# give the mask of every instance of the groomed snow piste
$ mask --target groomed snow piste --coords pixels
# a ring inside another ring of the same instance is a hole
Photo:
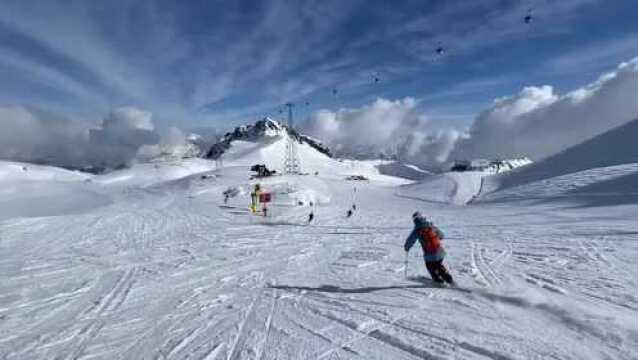
[[[565,196],[537,201],[523,189],[500,199],[497,192],[468,206],[457,206],[476,196],[482,177],[472,173],[433,176],[413,185],[378,173],[376,162],[337,161],[299,147],[306,175],[271,177],[260,182],[276,195],[271,218],[257,217],[248,213],[249,165],[262,160],[276,161],[280,149],[248,142],[229,151],[223,169],[214,171],[214,162],[201,160],[144,164],[103,176],[88,176],[54,168],[2,162],[0,168],[0,359],[544,359],[638,359],[638,250],[638,201],[583,203],[580,195],[560,190],[563,182],[546,177],[542,190],[549,194],[556,190]],[[419,249],[412,249],[405,278],[403,242],[411,229],[411,213],[419,209],[446,233],[447,261],[460,288],[437,288],[428,280]],[[572,175],[590,181],[584,186],[591,189],[635,176],[638,170],[633,164]],[[235,187],[238,193],[224,204],[223,191]],[[346,175],[363,174],[370,181],[347,181]],[[357,208],[352,217],[345,217],[354,202]],[[306,223],[311,210],[315,216],[313,223]],[[598,177],[608,169],[612,178]]]

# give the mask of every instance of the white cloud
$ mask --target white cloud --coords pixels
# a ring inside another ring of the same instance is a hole
[[[305,131],[327,143],[338,156],[365,158],[377,157],[381,154],[397,156],[403,161],[416,163],[429,168],[438,167],[439,163],[445,160],[459,136],[459,132],[452,130],[441,130],[434,132],[428,130],[428,118],[417,113],[415,109],[418,102],[412,98],[407,98],[393,101],[380,98],[371,104],[357,109],[342,109],[336,112],[325,110],[319,111],[306,126]]]
[[[92,158],[92,164],[105,167],[109,167],[125,165],[134,159],[139,148],[145,145],[151,145],[156,144],[160,141],[159,136],[154,130],[150,112],[130,107],[115,109],[105,117],[100,126],[89,131],[89,152]]]
[[[88,69],[105,84],[121,93],[134,98],[138,94],[144,94],[152,91],[152,86],[145,72],[139,71],[127,61],[119,56],[104,38],[92,18],[90,6],[84,3],[70,4],[66,6],[59,6],[51,4],[44,4],[37,6],[16,2],[16,3],[3,3],[4,11],[0,12],[0,21],[11,29],[38,41],[56,53],[79,62]]]
[[[499,100],[490,108],[480,114],[474,122],[469,131],[470,138],[460,141],[452,155],[458,158],[529,156],[534,159],[544,158],[638,117],[638,62],[637,58],[621,65],[613,72],[603,75],[593,83],[564,95],[557,95],[550,86],[526,88],[514,97]]]
[[[196,145],[188,141],[186,135],[179,129],[175,127],[171,127],[159,131],[160,139],[159,143],[150,145],[144,145],[139,148],[136,155],[136,159],[145,160],[150,160],[161,157],[167,158],[169,157],[176,158],[180,158],[184,156],[195,155],[198,153]],[[196,142],[200,136],[194,134],[189,134]]]
[[[393,101],[379,98],[370,105],[355,109],[342,109],[336,112],[324,110],[317,113],[307,126],[306,131],[327,143],[339,156],[375,157],[382,153],[399,156],[402,161],[414,163],[430,169],[446,167],[450,161],[457,159],[529,157],[537,160],[554,154],[634,119],[638,118],[638,58],[618,66],[615,71],[600,76],[598,80],[588,85],[563,95],[557,94],[552,86],[526,87],[516,95],[495,100],[492,106],[479,114],[466,133],[452,129],[434,131],[427,117],[415,111],[417,101],[410,98]]]
[[[109,169],[130,164],[142,155],[146,158],[161,154],[182,154],[188,151],[194,151],[186,141],[184,134],[177,128],[156,129],[152,121],[152,114],[147,111],[131,107],[118,108],[113,110],[97,125],[61,118],[51,114],[19,106],[0,107],[0,120],[4,128],[0,135],[0,159],[40,163],[73,168],[83,168],[88,167]]]
[[[597,73],[611,65],[617,64],[618,60],[628,58],[638,53],[638,33],[629,33],[624,36],[620,36],[616,37],[612,40],[606,40],[583,46],[566,52],[557,57],[553,57],[541,65],[541,71],[563,75],[567,73],[570,74],[584,74]]]
[[[0,107],[0,121],[2,128],[0,135],[0,158],[22,161],[45,162],[52,162],[56,163],[61,159],[74,163],[82,157],[82,147],[77,145],[83,141],[85,131],[88,127],[65,118],[45,119],[47,115],[19,106]]]
[[[505,158],[523,156],[539,159],[553,154],[634,119],[638,118],[638,58],[620,65],[612,72],[603,75],[595,82],[563,95],[557,93],[551,86],[527,87],[514,96],[497,99],[492,106],[479,114],[467,131],[442,130],[417,109],[423,105],[413,98],[394,100],[380,98],[366,106],[335,111],[322,110],[314,114],[303,130],[325,142],[339,156],[377,157],[381,154],[397,156],[402,160],[431,169],[443,167],[451,160],[477,158]],[[184,135],[178,130],[155,129],[150,112],[134,108],[118,108],[109,113],[97,126],[62,118],[20,106],[0,107],[3,130],[0,134],[0,158],[25,161],[44,162],[57,165],[78,167],[90,165],[94,166],[113,167],[129,163],[141,154],[172,153],[171,148],[184,148]]]
[[[555,1],[549,6],[542,1],[509,2],[500,6],[494,6],[494,0],[477,0],[469,2],[443,2],[439,11],[427,13],[389,31],[390,36],[400,39],[407,34],[426,34],[431,36],[422,36],[415,40],[407,42],[407,51],[424,60],[432,61],[437,59],[433,53],[438,41],[444,44],[448,51],[456,56],[462,53],[467,53],[478,48],[507,42],[518,39],[538,38],[573,32],[571,21],[582,7],[600,2],[600,0],[573,0]],[[524,24],[522,19],[530,7],[533,8],[534,19],[533,32],[530,32],[530,27]],[[467,19],[470,16],[481,21],[468,21],[451,24],[450,19]],[[371,36],[369,41],[379,41]]]
[[[325,110],[319,111],[307,126],[307,131],[333,146],[337,152],[350,155],[370,156],[383,151],[397,145],[413,130],[424,122],[414,111],[416,100],[409,98],[393,101],[379,98],[371,104],[358,109],[341,109],[336,112]]]

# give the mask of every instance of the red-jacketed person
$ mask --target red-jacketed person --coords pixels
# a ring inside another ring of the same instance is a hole
[[[444,237],[443,232],[429,221],[418,211],[413,214],[414,229],[406,240],[404,248],[407,253],[418,239],[422,248],[426,267],[434,282],[441,285],[447,283],[454,286],[454,280],[443,264],[445,255],[445,251],[442,245],[441,241]]]

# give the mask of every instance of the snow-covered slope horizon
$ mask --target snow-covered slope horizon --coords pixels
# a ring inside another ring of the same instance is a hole
[[[28,217],[62,215],[85,212],[111,203],[110,199],[100,194],[86,183],[91,180],[92,175],[55,167],[8,161],[0,161],[0,220],[15,217]]]
[[[632,121],[565,150],[557,154],[535,163],[512,171],[500,176],[492,177],[486,190],[490,192],[549,178],[591,169],[634,163],[638,163],[638,148],[635,144],[638,137],[638,119]]]
[[[598,358],[631,359],[638,357],[638,288],[636,267],[631,266],[638,253],[635,219],[638,214],[638,192],[634,192],[638,163],[601,167],[560,175],[501,190],[467,207],[490,178],[483,172],[428,174],[417,183],[382,174],[384,166],[394,172],[407,170],[405,164],[334,159],[301,142],[297,148],[305,175],[279,175],[251,180],[250,166],[261,162],[279,171],[288,137],[280,133],[258,141],[234,140],[223,154],[223,167],[208,159],[176,159],[143,164],[101,175],[93,175],[52,167],[0,161],[0,358],[5,359],[325,359],[518,359],[541,358],[579,359]],[[430,281],[417,246],[406,256],[402,243],[412,229],[411,214],[418,209],[445,232],[446,262],[459,287],[443,289]],[[615,188],[616,195],[596,198],[595,206],[565,206],[536,200],[540,193],[545,197],[590,195]],[[250,193],[256,183],[272,195],[267,217],[250,213]],[[368,181],[348,181],[349,175],[363,175]],[[599,138],[589,146],[610,143]]]
[[[562,209],[549,204],[479,203],[462,207],[396,194],[400,179],[380,176],[369,181],[347,181],[342,175],[347,172],[375,174],[377,163],[314,158],[327,168],[318,175],[277,176],[250,181],[248,167],[242,164],[270,154],[267,145],[244,144],[221,170],[210,167],[215,162],[201,159],[138,165],[112,174],[93,176],[52,168],[0,162],[0,185],[30,183],[45,193],[22,190],[3,194],[13,200],[0,206],[5,213],[0,222],[0,358],[8,360],[66,358],[89,359],[426,359],[522,359],[551,357],[565,359],[607,358],[628,359],[637,357],[637,272],[630,264],[638,253],[635,223],[638,207],[632,204],[594,209]],[[418,209],[445,232],[446,262],[460,288],[438,288],[430,281],[417,248],[406,259],[402,242],[411,230],[411,213]],[[274,196],[268,218],[249,214],[250,190],[257,181]],[[7,211],[22,201],[28,211],[66,200],[69,205],[38,214]],[[69,186],[61,197],[47,197],[58,186]],[[237,194],[224,202],[223,192],[237,187]],[[443,198],[449,189],[441,179]],[[430,186],[430,196],[437,197],[436,187]],[[98,197],[105,202],[91,204]]]
[[[607,132],[541,161],[505,174],[486,178],[480,201],[492,201],[522,199],[573,201],[589,205],[633,202],[637,202],[638,186],[636,178],[638,159],[638,148],[635,144],[638,137],[638,119]]]
[[[602,210],[562,209],[548,205],[484,204],[462,207],[396,195],[397,186],[378,180],[354,182],[327,173],[316,176],[278,176],[250,181],[248,167],[239,165],[201,172],[197,165],[166,163],[124,170],[118,175],[90,176],[47,168],[22,170],[21,164],[1,165],[4,183],[25,181],[27,175],[43,189],[62,183],[95,191],[107,201],[99,206],[83,207],[84,195],[72,190],[64,194],[76,208],[32,217],[15,214],[0,219],[0,287],[0,358],[9,359],[89,358],[94,359],[192,358],[213,359],[456,359],[600,358],[629,359],[638,355],[635,268],[628,265],[638,252],[634,222],[638,207],[629,205]],[[418,209],[443,229],[448,256],[446,261],[460,288],[437,288],[428,278],[419,249],[413,249],[405,267],[403,240],[411,230],[411,213]],[[250,188],[258,181],[275,196],[268,219],[248,212]],[[35,208],[45,199],[18,191],[11,196]],[[239,186],[238,194],[224,203],[223,191]],[[356,209],[350,218],[346,213],[354,202]],[[147,182],[154,173],[166,174]],[[331,159],[336,166],[352,166]]]
[[[396,161],[385,161],[380,164],[377,167],[382,174],[393,176],[416,181],[422,180],[432,175],[433,173],[426,170],[422,169],[415,165],[409,164],[404,163]]]
[[[398,188],[396,194],[403,197],[438,203],[461,205],[467,204],[480,194],[484,177],[489,175],[484,172],[476,171],[469,171],[465,172],[451,172],[432,175],[417,183],[405,185]]]

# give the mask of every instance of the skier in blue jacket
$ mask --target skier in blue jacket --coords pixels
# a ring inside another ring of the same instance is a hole
[[[444,236],[443,232],[426,219],[421,213],[417,211],[413,215],[414,228],[406,240],[404,247],[405,251],[409,252],[414,243],[418,240],[423,250],[424,258],[427,270],[430,274],[433,281],[438,284],[442,284],[446,282],[451,285],[455,285],[453,279],[443,264],[445,255],[445,251],[441,243]]]

